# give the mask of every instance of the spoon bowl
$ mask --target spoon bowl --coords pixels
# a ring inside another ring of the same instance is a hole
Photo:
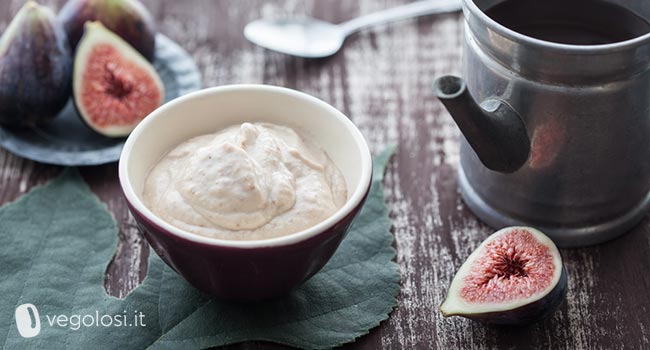
[[[327,22],[308,17],[302,17],[300,18],[295,18],[271,20],[256,20],[246,25],[244,32],[245,37],[250,41],[262,47],[272,50],[295,56],[310,58],[317,58],[330,56],[337,52],[342,46],[345,39],[346,35],[340,26]]]

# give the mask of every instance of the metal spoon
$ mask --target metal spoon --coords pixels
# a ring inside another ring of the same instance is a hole
[[[315,58],[326,57],[334,54],[341,48],[346,37],[351,34],[366,27],[420,16],[435,14],[454,12],[461,9],[461,0],[425,0],[365,15],[337,25],[327,22],[308,17],[269,20],[261,19],[251,22],[245,27],[244,34],[249,41],[265,48],[290,55],[308,58]]]

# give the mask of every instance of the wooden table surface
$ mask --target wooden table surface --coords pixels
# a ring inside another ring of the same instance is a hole
[[[388,144],[398,144],[399,148],[386,176],[387,201],[392,214],[398,261],[401,268],[401,289],[398,306],[386,321],[346,349],[650,349],[650,221],[647,216],[642,223],[627,235],[603,245],[562,251],[570,279],[567,300],[551,319],[525,327],[491,327],[460,318],[444,319],[437,309],[456,270],[475,247],[493,231],[474,217],[460,200],[457,188],[458,133],[455,125],[430,91],[435,76],[446,73],[458,73],[461,59],[462,19],[458,13],[417,19],[363,31],[349,38],[343,50],[329,59],[303,60],[266,51],[245,41],[242,32],[245,23],[256,18],[303,14],[334,22],[340,22],[362,14],[399,5],[404,0],[271,0],[144,0],[158,21],[159,30],[179,43],[194,57],[203,74],[205,86],[239,83],[262,83],[291,87],[314,95],[328,102],[348,115],[362,131],[375,154]],[[119,189],[116,164],[81,169],[85,179],[114,214],[120,226],[120,243],[115,257],[108,267],[105,286],[110,294],[123,297],[144,278],[149,250],[127,209]],[[25,160],[0,150],[0,204],[12,201],[33,187],[55,176],[62,169]],[[0,5],[0,28],[4,28],[25,0],[1,0]],[[285,347],[256,342],[231,346],[230,349],[280,349]],[[58,9],[64,0],[40,0]]]

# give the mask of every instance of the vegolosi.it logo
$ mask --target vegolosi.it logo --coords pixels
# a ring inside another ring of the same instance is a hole
[[[41,326],[40,317],[38,310],[33,304],[23,304],[18,306],[15,311],[15,316],[16,326],[20,335],[25,338],[30,338],[35,336],[39,334],[41,330]]]
[[[90,314],[80,314],[66,315],[62,314],[54,315],[44,315],[46,322],[43,326],[66,328],[73,331],[77,331],[82,327],[88,328],[93,327],[146,327],[144,320],[145,315],[135,309],[132,313],[125,310],[122,313],[114,315],[102,314],[98,311]],[[15,320],[17,329],[20,335],[24,338],[31,338],[37,336],[41,331],[41,320],[39,312],[35,305],[28,303],[17,306],[15,313]]]

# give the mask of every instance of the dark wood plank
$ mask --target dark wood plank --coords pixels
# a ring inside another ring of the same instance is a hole
[[[364,31],[349,38],[343,51],[328,59],[304,60],[269,52],[247,43],[242,36],[243,27],[248,21],[261,17],[307,14],[321,19],[338,22],[363,14],[401,4],[405,0],[363,0],[356,2],[340,0],[271,1],[253,0],[196,0],[190,1],[144,0],[158,20],[160,31],[182,44],[193,56],[203,73],[206,86],[250,82],[289,86],[318,96],[346,113],[361,129],[375,153],[388,144],[399,144],[399,150],[386,175],[386,187],[393,220],[402,279],[399,305],[388,320],[355,343],[343,347],[353,349],[486,349],[503,348],[572,349],[650,349],[650,259],[649,218],[626,236],[599,246],[563,251],[571,281],[567,301],[550,320],[524,327],[489,327],[458,318],[444,319],[437,310],[454,272],[470,253],[492,230],[473,217],[459,198],[456,179],[458,134],[455,126],[429,91],[435,75],[459,71],[462,34],[462,17],[456,14],[417,19]],[[140,282],[146,273],[147,246],[136,228],[119,191],[116,164],[81,169],[85,178],[120,223],[120,243],[116,256],[107,269],[106,288],[111,295],[123,296]],[[58,173],[60,168],[29,162],[0,150],[0,203],[9,202]],[[4,28],[23,0],[0,2],[0,28]],[[226,347],[230,349],[281,349],[285,347],[256,342]],[[64,0],[41,1],[57,8]]]

